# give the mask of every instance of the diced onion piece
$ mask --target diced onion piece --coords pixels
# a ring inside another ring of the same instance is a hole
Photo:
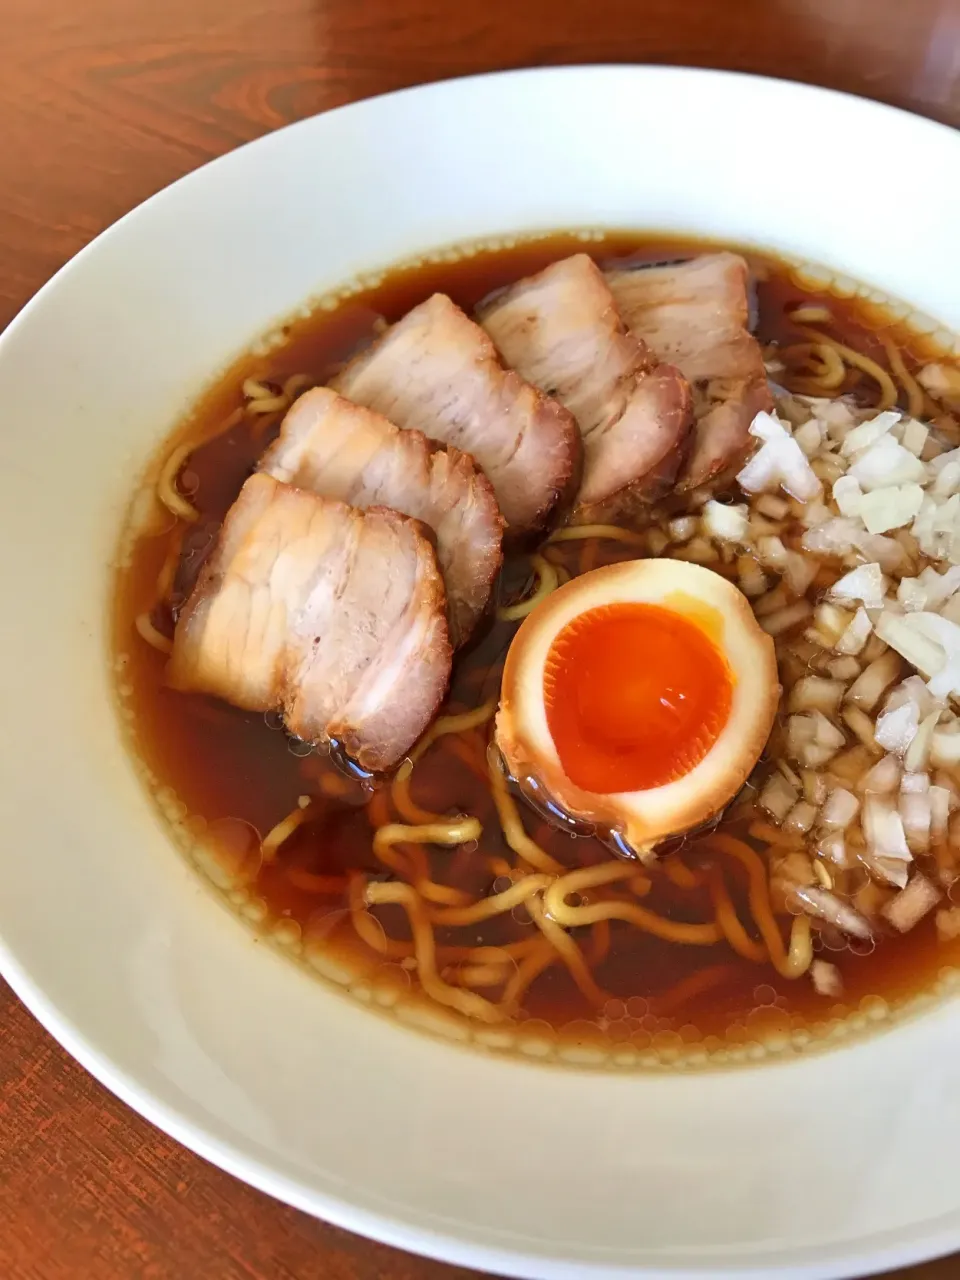
[[[918,483],[910,483],[875,490],[863,496],[860,503],[859,514],[870,534],[880,534],[910,525],[920,510],[925,493]]]
[[[934,732],[940,716],[940,710],[934,710],[921,721],[918,729],[904,756],[904,764],[907,771],[911,773],[920,774],[928,767]]]
[[[918,732],[919,722],[919,711],[915,703],[908,702],[894,709],[882,712],[877,721],[875,736],[876,743],[886,751],[903,757]]]
[[[944,466],[936,473],[934,481],[930,488],[930,492],[934,498],[948,499],[960,490],[960,461],[951,461]]]
[[[923,587],[925,598],[924,609],[937,612],[946,601],[960,589],[960,566],[950,566],[942,574],[930,565],[922,571],[917,580]]]
[[[811,830],[816,819],[817,813],[816,807],[802,799],[792,808],[783,822],[782,827],[785,832],[804,834]]]
[[[882,913],[889,923],[900,932],[906,932],[913,928],[921,919],[938,905],[941,897],[940,891],[920,873],[915,873],[906,886],[882,909]]]
[[[803,596],[812,584],[819,570],[819,565],[815,559],[795,552],[787,551],[784,571],[784,580],[792,593],[798,596]]]
[[[901,774],[901,763],[895,755],[886,755],[875,764],[863,778],[862,785],[865,792],[875,794],[889,794],[899,789]]]
[[[816,419],[812,418],[794,429],[793,438],[807,457],[812,458],[818,453],[821,447],[823,437],[820,425]]]
[[[909,848],[915,853],[924,853],[929,850],[930,844],[931,809],[929,780],[926,774],[905,774],[902,781],[899,802],[899,811]]]
[[[803,767],[816,768],[826,763],[846,743],[843,735],[819,710],[806,714],[790,716],[786,722],[788,751]]]
[[[865,608],[860,607],[849,624],[835,644],[836,651],[841,654],[854,655],[861,653],[873,630],[873,624]]]
[[[691,516],[675,518],[669,522],[667,527],[671,540],[675,542],[685,542],[694,536],[697,530],[697,519]]]
[[[914,702],[917,706],[921,720],[935,710],[942,710],[942,701],[933,697],[926,683],[917,674],[911,674],[890,691],[884,708],[891,711],[907,702]]]
[[[951,694],[960,694],[960,626],[938,614],[924,611],[905,618],[904,622],[912,625],[913,629],[939,647],[943,656],[936,672],[923,672],[930,676],[929,688],[934,697],[944,698]]]
[[[780,538],[775,536],[767,536],[758,538],[756,546],[759,559],[763,566],[780,570],[785,567],[787,560],[787,551]]]
[[[756,512],[773,520],[780,521],[786,518],[790,510],[790,505],[787,499],[771,494],[764,494],[759,497],[753,505]]]
[[[907,865],[912,859],[899,813],[888,798],[871,794],[865,798],[863,809],[863,830],[868,848],[868,862],[872,869],[884,879],[900,888],[907,882]]]
[[[806,676],[797,681],[790,692],[787,706],[788,712],[799,712],[818,710],[830,715],[837,711],[844,692],[844,685],[837,681],[815,676]]]
[[[860,566],[843,576],[830,588],[828,595],[831,600],[846,603],[861,601],[866,608],[877,608],[882,607],[887,587],[887,583],[877,562]]]
[[[954,796],[950,790],[938,785],[932,785],[929,794],[931,810],[931,839],[935,844],[946,840],[948,833],[948,827],[950,814],[955,806]]]
[[[860,667],[855,657],[847,655],[833,659],[827,664],[827,670],[831,678],[847,683],[857,678],[860,672]]]
[[[811,979],[815,990],[821,996],[833,998],[838,998],[842,996],[844,988],[840,972],[836,965],[823,960],[817,959],[812,962],[810,968]]]
[[[855,519],[843,517],[833,517],[806,530],[802,540],[802,547],[813,554],[824,555],[841,556],[855,549],[858,541],[864,533],[862,525]]]
[[[924,366],[917,374],[917,381],[934,396],[949,401],[955,399],[960,401],[960,370],[954,366],[940,363],[931,363]]]
[[[820,858],[827,860],[839,867],[847,867],[848,861],[845,838],[842,829],[832,829],[824,832],[817,845],[816,851]]]
[[[820,815],[820,823],[826,829],[845,830],[855,818],[859,810],[860,803],[857,797],[850,791],[840,787],[836,787],[831,790]]]
[[[749,530],[749,520],[746,505],[725,505],[711,499],[703,506],[702,515],[704,531],[707,535],[720,541],[738,543],[745,541]]]
[[[737,569],[740,588],[748,598],[754,599],[762,595],[767,590],[767,578],[757,560],[752,555],[740,555],[737,560]]]
[[[770,413],[762,412],[756,415],[749,429],[750,433],[764,443],[737,476],[737,481],[745,492],[758,492],[780,486],[793,497],[803,502],[810,501],[820,493],[821,485],[802,450],[781,422]]]
[[[842,720],[854,733],[860,742],[873,754],[877,754],[877,745],[875,739],[875,724],[865,712],[855,705],[847,703],[842,710]]]
[[[814,886],[797,886],[792,896],[807,913],[827,921],[843,931],[853,936],[865,939],[872,937],[872,931],[865,917],[830,891]]]
[[[960,764],[960,727],[955,724],[949,727],[943,726],[935,728],[932,736],[930,750],[930,761],[936,768],[949,768]]]
[[[847,691],[846,698],[865,711],[872,711],[879,701],[885,691],[900,673],[901,665],[898,653],[892,650],[887,650],[864,669],[859,677]]]
[[[906,612],[916,612],[927,608],[927,593],[920,579],[913,577],[906,577],[900,580],[897,590],[897,599]]]
[[[887,488],[904,484],[921,484],[927,479],[925,466],[921,461],[889,435],[885,435],[856,457],[847,472],[856,479],[866,493],[881,488]]]
[[[804,599],[760,618],[760,625],[770,636],[776,636],[796,625],[810,616],[813,611],[812,606]]]
[[[804,799],[819,809],[826,799],[828,791],[827,782],[823,775],[805,768],[801,773],[801,777]]]
[[[900,422],[900,414],[894,411],[885,411],[853,428],[844,435],[840,450],[842,456],[851,457],[873,446],[895,426]]]
[[[929,677],[939,673],[945,665],[943,648],[915,626],[915,619],[922,617],[922,613],[898,616],[885,609],[880,615],[875,625],[876,634],[920,672]]]
[[[798,797],[796,789],[785,779],[781,773],[777,772],[772,775],[762,790],[759,797],[759,803],[773,818],[778,824],[782,823],[797,801]]]
[[[921,456],[929,435],[929,428],[923,423],[913,418],[907,418],[903,425],[903,434],[901,440],[902,445],[917,457]]]
[[[814,621],[817,628],[828,641],[832,648],[843,634],[851,621],[851,616],[849,612],[829,602],[822,602],[815,610]]]
[[[858,482],[853,476],[843,475],[835,481],[832,490],[832,496],[841,516],[854,518],[860,516],[860,504],[863,497],[863,492]]]

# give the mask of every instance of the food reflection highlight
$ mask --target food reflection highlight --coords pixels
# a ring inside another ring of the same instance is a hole
[[[645,264],[685,254],[614,237],[591,252],[562,237],[394,279],[366,298],[317,315],[268,356],[252,356],[209,397],[158,467],[155,493],[175,528],[139,537],[118,588],[118,634],[137,750],[196,857],[249,920],[358,996],[446,1034],[492,1048],[625,1066],[742,1059],[751,1049],[803,1048],[864,1025],[950,971],[960,915],[953,905],[960,770],[960,502],[960,373],[880,309],[811,291],[784,265],[754,260],[759,319],[752,336],[748,272],[736,254],[699,252],[675,267]],[[455,349],[476,373],[469,386],[447,357]]]

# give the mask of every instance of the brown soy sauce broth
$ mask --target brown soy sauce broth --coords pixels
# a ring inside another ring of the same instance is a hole
[[[141,537],[117,580],[114,643],[123,665],[122,699],[133,745],[152,788],[189,815],[188,830],[215,849],[221,840],[227,866],[242,869],[232,899],[266,936],[285,936],[293,949],[327,957],[326,972],[370,990],[385,982],[409,1008],[418,1002],[417,974],[398,958],[385,957],[360,940],[350,921],[347,878],[351,872],[389,878],[372,851],[372,832],[388,811],[385,794],[343,777],[329,760],[290,742],[274,718],[244,713],[207,697],[170,692],[163,683],[165,657],[135,635],[134,619],[156,605],[157,578],[171,548],[170,535]],[[735,955],[725,942],[707,947],[667,943],[622,922],[572,932],[609,1000],[601,1015],[589,1006],[563,965],[554,965],[533,982],[524,999],[519,1023],[551,1040],[653,1065],[697,1049],[739,1058],[751,1042],[772,1036],[799,1047],[844,1033],[927,990],[960,959],[960,944],[938,942],[931,915],[905,937],[883,938],[871,953],[822,951],[842,972],[843,1000],[817,996],[808,977],[793,982]],[[281,344],[267,354],[246,354],[208,390],[174,437],[176,443],[206,440],[243,405],[241,384],[249,377],[280,385],[289,375],[307,372],[320,382],[373,337],[381,317],[391,322],[438,289],[469,310],[490,293],[570,253],[587,250],[601,263],[675,260],[716,246],[624,233],[589,241],[566,233],[389,273],[377,287],[286,326]],[[417,764],[412,794],[423,808],[476,815],[484,826],[479,848],[426,849],[431,878],[480,897],[502,888],[486,859],[510,859],[483,772],[484,730],[474,730],[458,754],[444,739]],[[784,312],[801,302],[831,307],[834,333],[847,343],[882,361],[881,334],[898,343],[910,368],[939,353],[874,303],[806,291],[784,264],[747,251],[757,277],[758,333],[763,342],[795,339]],[[277,427],[263,431],[247,418],[194,450],[183,478],[202,517],[184,536],[173,601],[184,597],[225,512]],[[517,624],[491,622],[456,660],[449,706],[472,708],[498,690],[498,667]],[[501,945],[536,935],[536,927],[521,909],[478,926],[436,930],[437,946]],[[713,919],[708,889],[680,889],[656,866],[645,906],[675,921]],[[596,839],[570,836],[525,810],[525,829],[557,860],[570,867],[608,860],[611,852]],[[258,867],[257,840],[296,807],[301,796],[312,796],[311,817],[284,843],[276,860]],[[634,555],[623,543],[564,543],[560,559],[571,572]],[[506,563],[499,587],[501,599],[518,596],[530,576],[526,558]],[[411,931],[401,907],[373,908],[389,939],[409,940]],[[153,610],[155,624],[170,635],[174,619],[169,610]],[[744,823],[725,819],[720,828],[747,840]],[[684,860],[696,866],[698,839],[684,841]],[[733,877],[728,883],[738,908],[745,892]]]

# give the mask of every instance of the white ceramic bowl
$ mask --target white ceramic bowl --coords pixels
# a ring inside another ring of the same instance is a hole
[[[0,543],[5,591],[0,636],[0,962],[4,976],[53,1034],[97,1077],[144,1115],[215,1163],[289,1203],[385,1241],[462,1263],[525,1276],[848,1276],[960,1247],[960,1007],[951,1001],[867,1042],[793,1063],[690,1076],[614,1077],[484,1057],[408,1031],[355,1005],[253,941],[186,866],[157,822],[121,742],[110,690],[106,635],[108,572],[123,509],[144,460],[204,382],[257,335],[315,292],[422,250],[495,232],[604,225],[703,233],[806,257],[873,285],[960,330],[954,254],[960,217],[960,137],[945,129],[875,105],[799,86],[681,69],[604,68],[522,73],[443,84],[357,105],[279,132],[199,171],[129,215],[57,275],[0,339]],[[922,191],[887,180],[902,165],[924,176]],[[833,141],[858,157],[848,174],[828,160]]]

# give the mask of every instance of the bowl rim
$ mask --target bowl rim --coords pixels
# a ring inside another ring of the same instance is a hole
[[[389,1245],[451,1264],[534,1280],[568,1280],[587,1274],[620,1278],[655,1273],[643,1267],[594,1261],[588,1265],[497,1247],[416,1225],[306,1185],[259,1163],[232,1143],[207,1132],[99,1052],[77,1024],[59,1010],[0,935],[0,974],[39,1022],[87,1072],[129,1107],[199,1156],[255,1188],[308,1214]],[[866,103],[877,116],[908,117],[951,140],[949,146],[956,147],[960,135],[949,126],[895,106],[841,91],[777,77],[720,69],[655,64],[587,63],[486,72],[414,85],[351,102],[281,127],[205,162],[141,202],[102,231],[57,270],[0,332],[0,359],[6,343],[87,256],[97,251],[102,240],[145,210],[197,180],[200,173],[236,162],[236,157],[269,146],[275,134],[309,130],[320,116],[354,114],[413,96],[433,95],[439,98],[456,85],[514,80],[556,80],[588,73],[670,78],[687,75],[701,82],[734,81],[755,85],[780,84],[812,98]],[[866,1269],[870,1274],[924,1261],[960,1248],[960,1226],[938,1227],[933,1219],[929,1228],[915,1223],[909,1240],[863,1248],[854,1241],[833,1245],[829,1261],[788,1264],[775,1272],[783,1280],[842,1280]],[[658,1273],[676,1280],[700,1280],[707,1276],[736,1280],[770,1274],[767,1264],[738,1263],[735,1268],[661,1266]]]

